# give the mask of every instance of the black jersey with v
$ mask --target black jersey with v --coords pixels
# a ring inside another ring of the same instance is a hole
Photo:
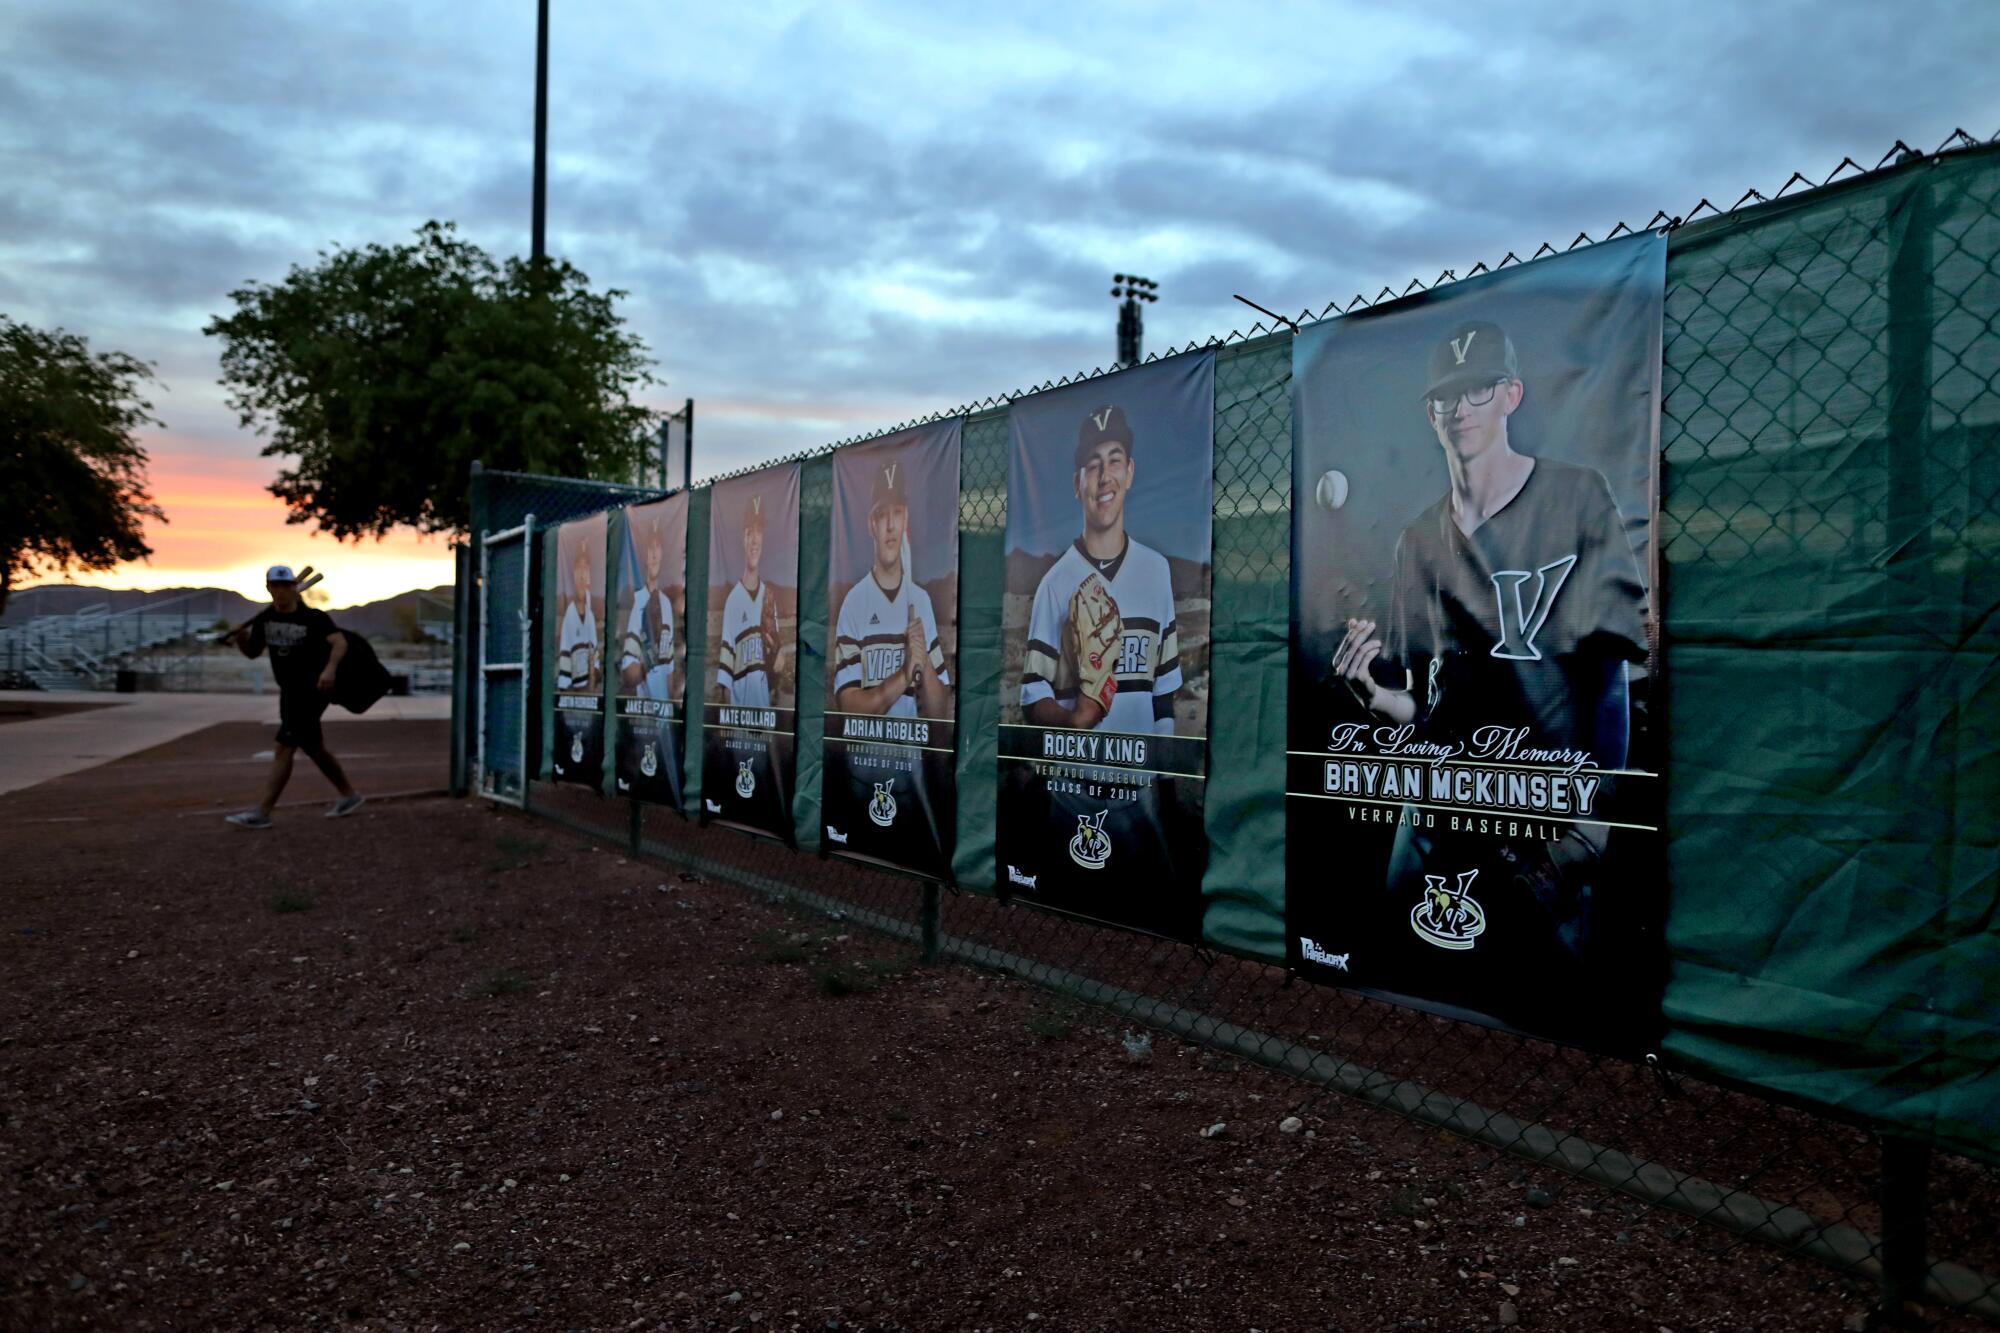
[[[1455,523],[1448,494],[1404,530],[1397,546],[1394,603],[1384,642],[1387,662],[1408,668],[1423,736],[1432,740],[1468,742],[1481,726],[1532,727],[1532,746],[1587,750],[1606,768],[1623,765],[1625,662],[1645,660],[1644,587],[1608,482],[1592,469],[1539,458],[1519,493],[1467,538]]]

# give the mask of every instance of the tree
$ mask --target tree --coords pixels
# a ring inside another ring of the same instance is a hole
[[[447,223],[429,222],[411,244],[333,250],[274,284],[252,283],[231,293],[236,313],[212,318],[203,331],[223,340],[222,379],[244,427],[269,434],[264,455],[295,459],[268,488],[289,506],[288,522],[310,523],[342,540],[383,535],[402,524],[427,532],[466,530],[470,465],[616,480],[632,476],[647,453],[654,414],[630,396],[653,381],[646,344],[625,329],[613,306],[624,291],[592,292],[586,275],[561,260],[495,262]]]
[[[103,570],[151,555],[142,521],[166,519],[146,489],[146,452],[136,443],[135,432],[145,424],[159,425],[139,387],[153,378],[149,365],[117,351],[92,355],[82,336],[38,330],[0,314],[0,612],[19,577],[39,568]]]

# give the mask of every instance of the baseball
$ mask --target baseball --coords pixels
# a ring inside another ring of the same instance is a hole
[[[1336,511],[1344,505],[1348,496],[1349,486],[1348,480],[1344,473],[1338,470],[1329,470],[1320,477],[1316,489],[1316,500],[1321,507],[1329,511]]]

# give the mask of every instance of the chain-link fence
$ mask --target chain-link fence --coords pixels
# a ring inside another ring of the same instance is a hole
[[[1967,139],[1866,172],[1845,161],[1830,182],[1651,222],[1671,227],[1662,390],[1661,561],[1670,791],[1668,1040],[1642,1062],[1565,1048],[1302,982],[1279,965],[1283,856],[1233,856],[1208,884],[1202,949],[1109,930],[994,899],[991,822],[960,822],[956,891],[805,854],[573,788],[529,782],[530,809],[657,857],[684,875],[723,880],[902,938],[928,956],[993,968],[1474,1141],[1491,1171],[1530,1161],[1568,1173],[1567,1203],[1615,1216],[1652,1207],[1702,1220],[1715,1247],[1766,1241],[1881,1282],[1888,1305],[1924,1300],[2000,1319],[2000,1194],[1992,1017],[2000,975],[1994,926],[1995,660],[2000,651],[2000,155]],[[1250,702],[1211,727],[1210,840],[1281,849],[1291,489],[1290,334],[1261,329],[1216,340],[1213,697]],[[962,409],[959,804],[990,811],[997,778],[999,611],[1008,439],[1006,397]],[[473,510],[490,532],[534,516],[538,528],[651,494],[589,483],[485,475]],[[824,682],[800,673],[800,827],[809,829]],[[705,586],[708,508],[697,491],[689,523],[688,586]],[[818,452],[803,481],[806,524],[824,521],[830,470]],[[690,809],[699,802],[699,719],[688,733]],[[548,703],[528,690],[519,721],[533,732]],[[702,599],[689,599],[688,641],[705,642]]]

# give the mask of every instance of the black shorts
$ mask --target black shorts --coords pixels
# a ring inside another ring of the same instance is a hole
[[[328,706],[329,696],[312,686],[302,689],[280,691],[280,723],[276,738],[276,745],[303,749],[310,753],[323,749],[321,718]]]

